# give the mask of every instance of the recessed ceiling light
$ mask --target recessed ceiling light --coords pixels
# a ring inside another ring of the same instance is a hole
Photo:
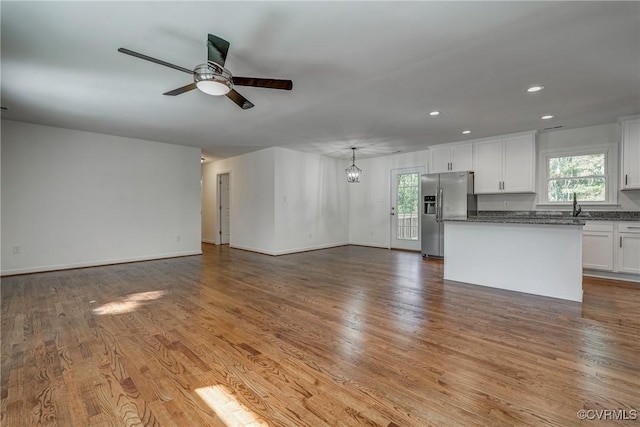
[[[545,86],[540,85],[536,85],[528,88],[527,91],[528,92],[532,93],[541,91],[544,87]]]
[[[472,132],[469,130],[466,130],[462,131],[462,134],[469,134]]]
[[[555,116],[551,115],[544,115],[540,117],[542,118],[540,119],[545,120],[551,119]]]
[[[438,111],[433,111],[428,114],[431,116],[436,116],[440,114],[440,112]]]

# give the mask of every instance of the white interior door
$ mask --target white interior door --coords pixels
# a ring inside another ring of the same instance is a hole
[[[391,173],[391,183],[392,187],[391,192],[391,247],[395,249],[415,250],[418,251],[421,249],[420,240],[420,221],[421,221],[419,208],[420,204],[420,185],[421,181],[420,176],[425,173],[425,167],[415,167],[413,168],[394,169]]]
[[[219,214],[218,216],[219,220],[219,228],[220,244],[229,244],[230,240],[230,217],[229,194],[229,172],[224,174],[218,175],[218,186]]]

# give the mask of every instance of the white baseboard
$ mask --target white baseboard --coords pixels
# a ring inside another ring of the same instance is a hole
[[[349,243],[346,242],[342,243],[337,243],[295,248],[285,250],[277,251],[271,251],[263,249],[256,248],[233,244],[229,244],[231,248],[239,249],[254,252],[260,253],[268,255],[275,256],[297,253],[330,248],[349,245]]]
[[[204,243],[216,245],[217,244],[215,240],[205,239],[200,240]]]
[[[376,248],[387,249],[392,249],[387,245],[380,245],[369,243],[354,242],[350,242],[349,245],[360,246]]]
[[[583,270],[583,275],[585,276],[598,278],[609,279],[631,282],[638,283],[640,284],[640,275],[627,274],[593,270]]]
[[[43,272],[81,268],[92,267],[133,262],[146,261],[196,255],[200,255],[203,253],[200,250],[196,251],[188,251],[135,257],[104,260],[54,265],[43,266],[4,270],[0,272],[0,276],[7,276]]]

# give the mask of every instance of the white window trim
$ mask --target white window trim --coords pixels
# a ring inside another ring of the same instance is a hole
[[[540,150],[538,158],[538,178],[537,207],[561,207],[565,208],[572,205],[572,202],[550,202],[548,199],[547,184],[548,178],[548,166],[549,158],[558,157],[587,155],[592,154],[605,153],[605,174],[606,180],[605,197],[605,201],[599,202],[579,202],[581,206],[618,206],[618,187],[617,172],[618,146],[615,144],[607,144],[605,145],[595,145],[587,147],[566,148],[558,149]]]

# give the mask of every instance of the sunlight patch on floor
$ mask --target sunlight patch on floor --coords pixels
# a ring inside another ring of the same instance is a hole
[[[118,300],[107,303],[93,309],[93,313],[98,315],[117,314],[121,314],[134,311],[145,302],[158,299],[165,295],[166,291],[152,291],[148,292],[130,294]]]
[[[269,426],[266,422],[257,418],[255,414],[235,399],[234,394],[225,387],[221,385],[214,386],[202,387],[195,390],[198,394],[225,424],[228,427],[250,427]]]

